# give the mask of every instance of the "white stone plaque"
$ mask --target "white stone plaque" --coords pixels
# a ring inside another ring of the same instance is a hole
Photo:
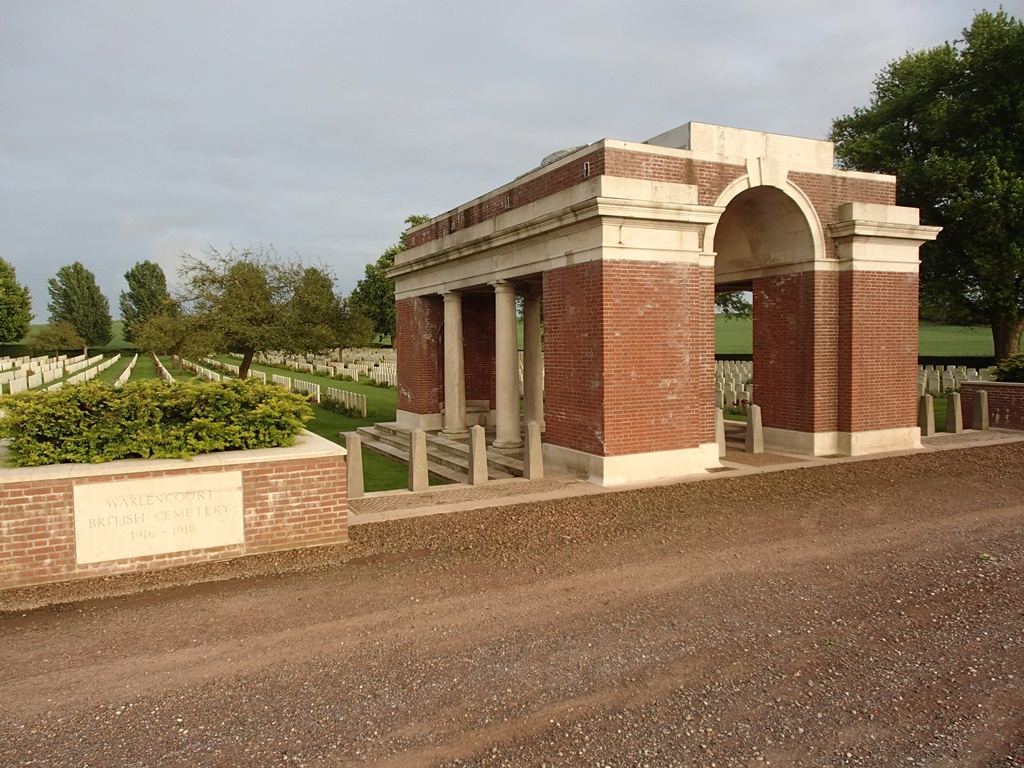
[[[241,471],[234,471],[78,485],[74,489],[77,563],[84,564],[244,543],[244,509]]]

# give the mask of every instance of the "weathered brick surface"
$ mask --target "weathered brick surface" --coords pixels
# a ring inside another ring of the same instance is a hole
[[[837,295],[835,274],[826,272],[804,272],[789,275],[761,278],[753,280],[754,327],[754,400],[762,409],[763,426],[805,432],[835,431],[836,427],[836,407]]]
[[[442,336],[444,307],[442,299],[438,294],[397,300],[396,305],[396,336],[395,340],[397,363],[400,378],[398,389],[398,408],[411,413],[422,414],[436,413],[443,398],[443,349]]]
[[[120,471],[116,462],[111,464],[111,473],[78,479],[43,480],[32,482],[0,482],[0,589],[111,574],[159,569],[193,563],[305,547],[337,544],[347,541],[347,488],[344,456],[331,456],[220,467],[187,468],[135,473]],[[81,565],[76,564],[74,516],[74,484],[102,483],[129,479],[174,478],[223,471],[241,471],[243,484],[245,544]]]
[[[1024,430],[1024,384],[1004,382],[962,382],[960,388],[963,422],[964,428],[970,428],[972,424],[976,392],[983,389],[987,394],[990,426],[1005,429]]]
[[[465,388],[466,400],[486,400],[493,409],[495,401],[495,302],[493,294],[467,294],[462,299],[463,317]]]
[[[602,175],[694,185],[699,186],[699,203],[708,205],[713,204],[721,192],[728,184],[746,173],[744,166],[693,160],[688,158],[674,157],[652,152],[602,147],[573,161],[487,197],[476,203],[456,210],[409,234],[408,243],[410,248],[434,241],[506,212],[531,204],[551,195],[568,189],[590,178]]]
[[[838,221],[838,210],[840,205],[850,202],[872,203],[886,205],[896,205],[896,185],[890,181],[853,178],[839,176],[790,171],[787,179],[803,192],[810,201],[820,222],[824,225]],[[835,249],[833,241],[825,237],[825,257],[835,258]]]
[[[917,274],[852,271],[839,274],[839,431],[856,432],[915,426],[917,422],[918,280]]]
[[[713,409],[714,345],[712,269],[693,265],[645,262],[597,261],[544,272],[546,393],[546,441],[603,457],[689,448],[714,441]]]

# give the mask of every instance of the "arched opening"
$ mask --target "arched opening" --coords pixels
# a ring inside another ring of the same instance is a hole
[[[753,313],[751,334],[753,362],[719,362],[716,366],[716,396],[729,417],[742,418],[744,400],[760,405],[764,427],[801,432],[814,432],[816,403],[813,392],[815,346],[814,341],[815,287],[814,272],[806,267],[816,259],[815,236],[807,216],[797,201],[783,190],[772,186],[760,186],[739,191],[728,203],[711,236],[710,248],[715,254],[715,293],[742,291],[753,300]],[[734,336],[737,325],[728,330]]]

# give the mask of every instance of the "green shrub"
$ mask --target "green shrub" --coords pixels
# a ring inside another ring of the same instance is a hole
[[[127,458],[187,458],[207,452],[286,446],[291,444],[313,413],[304,398],[254,379],[172,383],[156,380],[130,382],[119,389],[96,381],[49,391],[26,392],[3,399],[4,416],[0,420],[0,437],[10,438],[7,462],[15,467],[63,463],[95,463]]]
[[[1024,353],[1019,353],[1005,359],[998,364],[994,377],[997,381],[1006,382],[1015,382],[1024,383]]]

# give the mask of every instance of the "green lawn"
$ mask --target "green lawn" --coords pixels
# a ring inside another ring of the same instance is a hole
[[[919,355],[929,357],[988,357],[994,354],[991,330],[985,327],[947,326],[921,322],[919,326]],[[753,322],[750,318],[728,318],[722,315],[716,315],[716,354],[752,354],[753,348],[752,338]]]

